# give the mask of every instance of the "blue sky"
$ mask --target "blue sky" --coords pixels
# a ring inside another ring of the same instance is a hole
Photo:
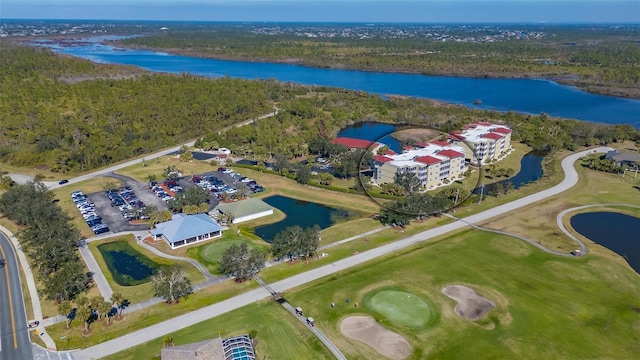
[[[442,0],[157,0],[0,0],[0,18],[41,19],[148,20],[249,21],[356,22],[536,22],[567,23],[609,23],[613,22],[640,23],[640,0]]]

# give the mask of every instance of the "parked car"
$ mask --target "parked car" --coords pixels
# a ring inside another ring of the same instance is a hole
[[[60,181],[59,180],[59,185],[63,185],[68,183],[69,181],[68,179],[64,179]]]

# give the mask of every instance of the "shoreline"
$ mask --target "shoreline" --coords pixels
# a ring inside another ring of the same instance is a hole
[[[495,79],[526,79],[548,81],[556,83],[564,86],[569,86],[581,91],[598,95],[615,97],[636,100],[640,100],[640,88],[612,87],[613,86],[593,84],[581,81],[579,75],[575,74],[563,75],[549,75],[518,73],[511,73],[502,75],[494,74],[479,75],[460,73],[429,73],[417,71],[405,70],[370,70],[341,64],[341,66],[321,65],[315,65],[307,63],[303,59],[297,58],[268,59],[253,57],[218,56],[200,51],[192,51],[175,48],[158,48],[124,44],[118,40],[110,40],[102,42],[105,44],[136,50],[144,50],[169,53],[168,54],[226,61],[239,61],[259,63],[287,64],[319,69],[349,70],[369,72],[407,74],[440,77],[492,78]]]

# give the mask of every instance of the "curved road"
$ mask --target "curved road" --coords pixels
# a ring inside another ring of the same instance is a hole
[[[557,215],[556,220],[558,226],[564,234],[574,241],[580,245],[581,255],[586,254],[588,250],[585,244],[565,228],[563,221],[563,218],[567,213],[587,208],[596,207],[625,207],[640,208],[640,205],[624,204],[592,204],[590,205],[585,205],[572,208],[568,209],[562,211]]]
[[[553,187],[465,218],[464,222],[458,221],[414,235],[404,239],[375,248],[315,269],[291,277],[270,285],[274,290],[279,292],[291,289],[304,284],[344,270],[409,246],[464,228],[470,223],[478,223],[558,194],[573,187],[578,182],[578,174],[574,167],[574,163],[582,157],[595,152],[603,153],[613,149],[606,147],[601,147],[570,155],[562,160],[562,168],[565,174],[563,181]],[[74,359],[87,359],[104,357],[168,334],[205,320],[239,308],[271,295],[265,288],[259,288],[243,294],[148,327],[115,339],[81,350],[72,352]]]
[[[2,232],[0,232],[0,359],[5,360],[10,360],[33,359],[31,342],[29,338],[25,308],[21,285],[17,259],[12,245]]]

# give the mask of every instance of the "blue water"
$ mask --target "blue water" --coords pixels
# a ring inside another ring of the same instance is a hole
[[[287,216],[282,220],[272,224],[256,227],[254,233],[267,242],[271,242],[277,234],[285,228],[290,226],[297,225],[303,228],[313,227],[315,225],[319,225],[320,229],[324,229],[334,224],[336,220],[343,218],[347,218],[350,214],[346,211],[315,203],[295,199],[277,195],[264,198],[263,201],[283,212]]]
[[[592,94],[546,80],[528,79],[496,79],[451,77],[314,68],[284,64],[217,60],[175,55],[147,50],[118,49],[97,42],[111,37],[97,37],[86,42],[68,43],[64,44],[40,41],[39,45],[49,47],[56,51],[88,59],[95,62],[134,65],[152,71],[174,73],[191,73],[204,76],[217,77],[226,76],[249,79],[266,79],[271,78],[286,82],[337,87],[384,95],[393,94],[433,99],[478,108],[534,114],[546,113],[553,116],[608,123],[625,123],[640,127],[640,100],[629,99]],[[478,106],[473,104],[474,99],[482,99],[482,104]]]
[[[542,161],[544,157],[544,153],[534,152],[529,152],[522,157],[520,170],[517,174],[510,178],[503,180],[484,186],[484,190],[480,187],[475,188],[471,193],[478,194],[482,193],[486,195],[491,194],[496,188],[496,184],[499,183],[503,185],[509,182],[513,185],[513,189],[517,189],[525,184],[537,181],[543,174],[542,165]],[[498,168],[500,167],[500,162],[496,163]],[[516,156],[513,154],[509,156]]]
[[[571,217],[570,222],[571,226],[578,232],[596,243],[605,247],[613,251],[623,257],[636,272],[640,273],[640,219],[629,215],[610,212],[595,212],[578,214]]]
[[[400,144],[396,139],[391,136],[392,133],[396,131],[396,126],[387,124],[368,122],[362,122],[347,127],[340,131],[337,136],[340,137],[345,137],[375,141],[385,144],[391,149],[398,153],[402,152]]]

